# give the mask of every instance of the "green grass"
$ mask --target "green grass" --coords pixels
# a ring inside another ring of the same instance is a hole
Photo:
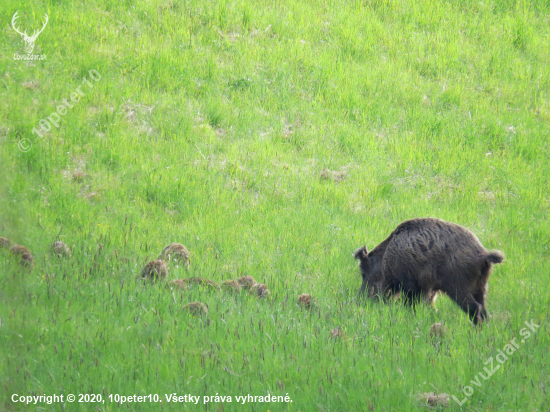
[[[534,411],[548,410],[549,264],[550,4],[546,1],[453,1],[246,2],[156,1],[45,2],[28,5],[9,0],[0,4],[3,42],[0,61],[0,235],[30,248],[37,262],[31,272],[18,268],[8,254],[0,251],[0,410],[36,410],[11,401],[11,395],[102,394],[105,404],[66,403],[66,410],[120,410],[107,395],[188,394],[233,396],[233,403],[188,405],[160,403],[127,404],[129,410],[412,411],[428,410],[414,396],[426,392],[448,393],[462,400],[465,385],[475,391],[461,407],[451,399],[448,410]],[[436,311],[420,306],[415,314],[401,305],[356,301],[361,276],[352,255],[357,246],[375,247],[404,219],[425,216],[437,217],[470,227],[488,249],[502,249],[507,260],[493,269],[487,306],[492,322],[476,330],[450,298],[439,298]],[[248,274],[269,285],[272,295],[268,301],[196,290],[181,292],[135,281],[142,267],[172,241],[184,243],[192,253],[191,270],[171,266],[170,279],[195,275],[220,281]],[[470,382],[530,320],[541,326],[492,376],[478,387]],[[14,59],[14,53],[24,54],[24,41],[8,24],[19,9],[19,27],[31,34],[47,12],[50,22],[37,39],[33,54],[46,54],[47,60],[28,62]],[[80,86],[84,96],[42,137],[31,132]],[[234,395],[288,395],[294,402],[237,404]],[[50,254],[50,245],[59,238],[72,247],[73,259],[61,261]],[[192,300],[209,304],[209,318],[194,318],[180,309]],[[319,304],[311,313],[296,307],[299,293],[312,293]],[[430,324],[445,321],[448,332],[442,340],[429,338]],[[346,338],[332,339],[329,332],[340,325]],[[17,149],[23,138],[33,142],[30,152]],[[98,70],[102,79],[92,81],[89,70]],[[59,405],[40,404],[46,410],[61,410]],[[87,175],[78,182],[71,177],[78,171]]]

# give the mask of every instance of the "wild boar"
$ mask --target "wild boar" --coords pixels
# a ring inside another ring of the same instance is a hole
[[[471,231],[459,225],[434,218],[417,218],[403,222],[381,243],[368,253],[366,246],[355,250],[355,258],[360,260],[360,267],[363,279],[361,293],[368,287],[368,297],[380,296],[384,298],[401,294],[409,304],[413,305],[421,299],[432,303],[439,291],[444,292],[460,306],[463,311],[467,313],[475,325],[487,319],[485,304],[487,294],[487,284],[491,269],[493,264],[501,263],[505,258],[501,251],[487,251]]]

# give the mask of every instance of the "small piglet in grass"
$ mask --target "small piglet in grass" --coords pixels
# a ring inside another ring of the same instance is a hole
[[[386,298],[400,295],[412,306],[421,299],[433,304],[439,290],[444,292],[459,305],[475,324],[485,321],[487,317],[485,302],[487,295],[487,283],[493,264],[501,263],[505,258],[501,251],[487,251],[476,236],[469,230],[459,225],[434,218],[417,218],[402,222],[389,237],[368,253],[366,246],[355,250],[355,258],[359,259],[363,282],[361,288],[361,294],[368,288],[368,296]]]

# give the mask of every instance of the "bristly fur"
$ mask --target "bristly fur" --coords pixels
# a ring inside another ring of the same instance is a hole
[[[456,224],[433,218],[418,218],[403,222],[381,243],[370,252],[364,247],[356,250],[355,258],[360,260],[360,266],[363,278],[361,292],[365,291],[368,284],[368,297],[378,296],[384,298],[400,294],[409,303],[413,305],[421,299],[432,303],[440,291],[445,292],[467,313],[475,324],[486,320],[485,300],[487,295],[487,285],[492,265],[504,261],[504,255],[499,251],[487,251],[473,233],[467,229]]]

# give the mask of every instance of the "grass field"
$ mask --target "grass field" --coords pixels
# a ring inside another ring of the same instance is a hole
[[[2,36],[0,67],[0,235],[29,248],[36,260],[33,270],[22,269],[6,251],[0,250],[0,410],[58,410],[361,411],[549,411],[549,330],[550,45],[550,2],[395,0],[302,2],[174,1],[23,2],[7,0],[0,5]],[[440,297],[434,310],[420,305],[415,314],[398,302],[386,304],[356,299],[361,280],[353,252],[359,246],[375,247],[403,220],[423,216],[437,217],[469,227],[488,249],[502,250],[507,260],[493,269],[488,297],[489,324],[476,328],[448,297]],[[136,280],[143,266],[171,242],[182,242],[191,252],[191,268],[171,263],[168,280],[199,275],[219,282],[249,274],[270,288],[269,300],[195,288],[183,291]],[[10,22],[18,10],[17,26],[29,34],[50,18],[36,42],[33,53],[47,58],[27,62],[13,57],[25,54],[25,44]],[[76,394],[75,403],[27,405],[12,401],[12,396]],[[158,395],[163,402],[115,403],[114,395]],[[235,396],[288,396],[293,402],[238,402]],[[57,259],[49,249],[55,240],[63,240],[72,250],[71,259]],[[181,308],[193,300],[208,304],[209,317],[194,316]],[[312,293],[318,305],[309,312],[296,305],[300,293]],[[169,394],[200,396],[198,404],[166,402]],[[434,322],[446,322],[446,335],[433,338],[428,331]],[[431,391],[440,396],[433,407],[416,398]],[[102,402],[78,403],[80,393],[101,395]],[[501,353],[513,338],[518,346],[500,365]],[[525,321],[537,325],[527,338]],[[488,375],[490,357],[499,370]],[[343,335],[333,338],[330,331],[339,327]]]

